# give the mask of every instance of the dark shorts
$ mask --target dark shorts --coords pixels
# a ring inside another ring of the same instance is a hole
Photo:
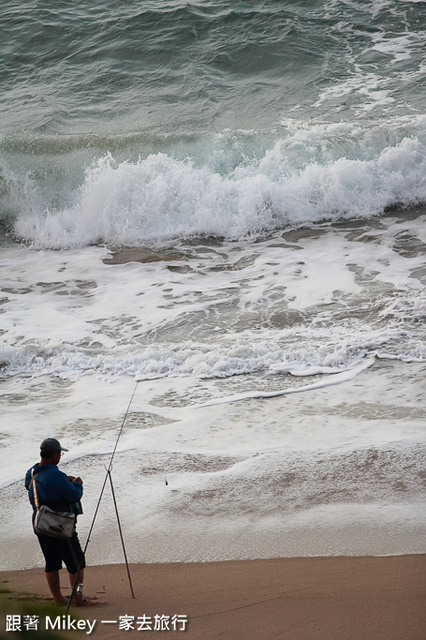
[[[85,559],[76,531],[70,539],[63,539],[50,537],[39,534],[36,534],[45,559],[45,572],[48,573],[61,570],[63,561],[69,573],[74,574],[80,569],[85,568]]]

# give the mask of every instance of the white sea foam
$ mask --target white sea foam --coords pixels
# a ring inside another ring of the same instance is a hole
[[[131,261],[110,265],[111,252],[103,246],[57,251],[11,246],[3,248],[1,264],[2,378],[2,434],[0,491],[3,503],[17,505],[12,520],[0,529],[0,544],[4,547],[15,529],[22,554],[5,554],[2,565],[13,568],[33,565],[41,560],[33,545],[29,506],[22,494],[22,475],[36,461],[39,444],[46,435],[56,436],[71,450],[60,464],[85,479],[84,509],[78,528],[84,541],[95,507],[105,469],[132,393],[136,390],[114,460],[114,482],[130,557],[136,561],[205,560],[276,555],[417,553],[425,542],[421,470],[424,463],[424,379],[426,355],[424,336],[424,216],[420,210],[363,221],[314,225],[251,241],[180,241],[173,250],[158,248],[157,262],[136,262],[140,249],[125,253]],[[89,554],[90,562],[119,561],[115,524],[105,495]],[[155,250],[145,247],[142,257]],[[396,158],[386,157],[388,168]]]
[[[388,55],[392,56],[392,60],[389,63],[393,65],[404,60],[411,58],[412,52],[417,50],[419,46],[424,40],[426,33],[424,32],[420,32],[416,34],[401,34],[393,37],[389,37],[382,33],[372,34],[372,39],[375,44],[372,49]]]
[[[408,376],[401,378],[399,366],[374,366],[344,380],[339,385],[318,387],[301,393],[204,407],[170,406],[171,399],[177,395],[183,401],[190,386],[182,378],[139,383],[113,464],[114,484],[129,555],[135,561],[217,560],[227,558],[348,553],[354,555],[420,552],[424,533],[420,465],[424,436],[421,410],[423,403],[422,369],[417,365],[407,365]],[[3,388],[11,401],[4,407],[7,447],[1,450],[3,504],[16,504],[11,520],[0,530],[0,541],[7,540],[15,526],[23,552],[17,562],[16,555],[3,554],[2,567],[33,566],[41,560],[37,553],[26,552],[33,539],[30,521],[30,507],[22,497],[22,476],[36,458],[38,447],[48,428],[70,449],[60,464],[70,473],[78,469],[85,482],[84,513],[79,522],[80,536],[85,540],[105,473],[104,463],[109,459],[127,403],[134,388],[134,382],[122,377],[113,386],[92,376],[71,385],[53,385],[47,380],[41,385],[27,379],[17,384],[10,380]],[[119,562],[116,528],[107,490],[89,551],[91,562]],[[13,455],[25,437],[26,447],[18,459]],[[25,404],[19,403],[20,394],[26,397]],[[160,397],[170,404],[161,407]],[[190,541],[183,533],[191,531]]]
[[[296,393],[301,393],[311,391],[325,387],[346,382],[355,378],[360,372],[364,371],[373,364],[373,360],[369,359],[348,371],[339,373],[323,378],[320,382],[309,385],[297,387],[293,387],[283,390],[269,392],[255,391],[222,398],[204,403],[197,407],[205,407],[223,403],[227,404],[241,401],[251,399],[261,398],[266,399]],[[319,367],[315,369],[315,373],[325,373],[325,368]],[[311,367],[307,371],[305,370],[304,375],[315,375]],[[283,371],[282,367],[279,365],[272,368],[278,371]],[[284,370],[287,371],[286,367]]]
[[[362,234],[352,239],[331,229],[319,238],[314,234],[292,243],[278,236],[262,243],[224,243],[216,249],[206,246],[207,252],[186,248],[181,256],[147,264],[134,262],[112,266],[103,263],[108,251],[95,247],[65,252],[40,252],[13,248],[4,250],[2,307],[3,343],[0,347],[0,359],[8,375],[57,375],[63,379],[74,380],[91,373],[110,379],[126,374],[146,380],[169,376],[211,379],[265,372],[278,372],[301,376],[317,373],[338,373],[357,366],[362,359],[378,352],[405,360],[422,360],[426,355],[418,329],[425,312],[423,285],[416,275],[421,274],[423,255],[417,250],[409,259],[395,249],[401,235],[415,238],[422,226],[418,219],[369,231],[367,244]],[[363,289],[371,279],[375,287],[376,307],[365,302],[372,295]],[[363,310],[359,321],[350,318],[352,306],[356,314]]]
[[[177,158],[165,153],[152,154],[134,161],[115,161],[111,153],[102,157],[86,170],[84,184],[72,195],[73,205],[54,209],[51,205],[44,207],[34,195],[36,186],[23,189],[20,198],[20,212],[15,223],[15,233],[33,243],[35,247],[67,248],[99,243],[134,246],[145,242],[192,236],[211,235],[237,239],[276,229],[322,220],[335,220],[341,218],[362,218],[381,213],[386,207],[397,203],[408,205],[426,201],[425,145],[421,138],[408,134],[404,137],[405,122],[400,122],[390,135],[400,137],[395,143],[383,143],[384,131],[364,130],[358,125],[324,125],[298,126],[274,143],[264,156],[244,161],[223,173],[215,168],[216,154],[210,163],[199,166],[196,159]],[[421,121],[413,128],[421,135]]]

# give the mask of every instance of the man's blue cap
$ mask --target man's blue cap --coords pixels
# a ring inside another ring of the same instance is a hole
[[[43,441],[40,446],[40,450],[45,453],[52,453],[52,454],[63,451],[67,452],[69,450],[62,447],[57,439],[53,438],[48,438],[44,440]]]

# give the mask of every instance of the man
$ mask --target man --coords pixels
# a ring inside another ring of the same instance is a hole
[[[73,510],[77,515],[80,511],[79,502],[83,493],[83,483],[80,477],[68,476],[57,468],[63,451],[66,451],[55,438],[47,438],[41,443],[40,450],[41,460],[26,472],[25,486],[29,493],[29,499],[34,509],[33,522],[36,510],[34,498],[34,485],[35,481],[39,505],[44,504],[57,511],[68,511]],[[67,604],[68,600],[61,594],[59,571],[62,567],[62,561],[67,566],[71,586],[79,585],[74,594],[72,603],[76,606],[82,606],[87,602],[83,599],[82,588],[85,560],[75,528],[71,539],[61,539],[40,534],[35,531],[45,559],[45,573],[49,588],[57,604]]]

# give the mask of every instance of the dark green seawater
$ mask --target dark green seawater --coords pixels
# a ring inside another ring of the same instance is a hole
[[[135,2],[99,1],[95,3],[9,0],[0,7],[0,83],[2,94],[0,109],[0,217],[7,232],[40,246],[59,248],[97,242],[136,244],[157,239],[205,234],[237,238],[314,221],[379,215],[391,206],[414,206],[426,200],[424,111],[426,8],[424,2],[389,0],[373,2],[337,2],[333,0],[282,2],[275,0],[226,2],[219,0],[197,2],[156,0]],[[107,211],[101,200],[108,198]]]
[[[426,26],[425,2],[338,2],[325,0],[288,2],[274,0],[225,2],[220,0],[196,2],[158,0],[133,2],[106,1],[88,2],[5,0],[0,11],[2,54],[0,64],[0,81],[2,89],[1,126],[5,134],[109,134],[141,132],[167,132],[220,131],[224,128],[261,129],[277,126],[284,117],[324,117],[338,119],[362,115],[374,106],[382,113],[417,113],[423,110],[424,39]]]

